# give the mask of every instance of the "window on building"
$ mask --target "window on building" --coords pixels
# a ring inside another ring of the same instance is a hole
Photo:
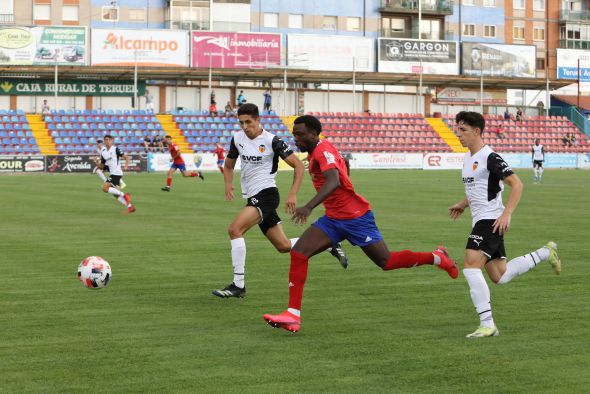
[[[496,5],[496,0],[484,0],[483,3],[484,7],[495,7]]]
[[[145,21],[146,17],[146,13],[145,9],[129,9],[129,20],[131,21],[138,22]]]
[[[536,61],[536,69],[541,70],[541,69],[545,69],[545,59],[543,58],[537,58]]]
[[[463,27],[463,36],[475,36],[475,24],[464,24]]]
[[[545,10],[545,0],[534,0],[533,3],[533,9],[538,11],[542,11]]]
[[[520,27],[517,26],[513,27],[513,38],[516,39],[525,39],[525,29],[524,27]]]
[[[33,7],[33,20],[51,20],[51,5],[43,4],[34,4]]]
[[[13,8],[13,0],[9,0],[7,1],[0,1],[0,14],[12,14],[14,13]]]
[[[322,29],[325,30],[336,31],[337,29],[337,17],[335,16],[324,16],[323,19]]]
[[[267,28],[278,28],[279,13],[264,13],[264,21],[263,26]]]
[[[289,14],[288,21],[288,27],[292,29],[303,29],[303,15],[301,14]]]
[[[391,24],[391,31],[397,33],[403,33],[405,30],[405,19],[397,18],[392,18],[391,20],[390,18]]]
[[[475,5],[475,0],[463,0],[462,5],[467,6],[471,6]]]
[[[525,9],[526,0],[513,0],[513,8],[516,9]]]
[[[534,28],[533,31],[533,39],[537,41],[544,41],[545,39],[545,29],[543,28]]]
[[[496,26],[494,25],[484,25],[484,37],[488,37],[492,38],[496,37]]]
[[[170,3],[169,15],[171,28],[175,29],[190,30],[209,30],[209,1],[207,0],[202,1],[198,0],[171,0]]]
[[[440,20],[433,20],[423,19],[421,26],[421,38],[424,39],[436,40],[440,39]]]
[[[102,21],[111,21],[115,22],[119,20],[119,7],[105,6],[106,7],[102,7]]]
[[[79,6],[77,5],[63,5],[62,8],[62,20],[65,21],[78,21],[79,19]]]
[[[357,32],[361,30],[361,18],[359,17],[348,17],[347,20],[347,31],[355,31]]]

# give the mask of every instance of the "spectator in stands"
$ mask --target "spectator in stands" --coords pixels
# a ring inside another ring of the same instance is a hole
[[[246,99],[243,93],[243,90],[241,90],[237,98],[237,104],[238,108],[245,103],[246,103]]]
[[[47,100],[43,100],[43,104],[41,110],[42,114],[45,115],[49,115],[51,114],[50,107],[48,104]]]
[[[214,101],[212,101],[209,108],[209,112],[211,116],[218,116],[218,111],[216,106],[216,102]]]
[[[144,142],[144,146],[146,153],[149,152],[154,152],[152,153],[161,152],[165,152],[165,149],[161,138],[157,135],[152,139],[148,136],[145,137]]]
[[[562,139],[564,146],[566,146],[568,147],[573,145],[572,136],[570,133],[566,133]]]
[[[505,133],[504,125],[500,124],[494,130],[498,138],[503,139],[504,139],[505,135],[504,133]]]
[[[215,97],[216,99],[215,91],[211,91],[210,98],[210,105],[212,104],[216,104],[216,102]]]
[[[152,145],[152,141],[149,136],[146,136],[143,143],[144,147],[146,153],[154,151]]]
[[[364,112],[365,115],[367,116],[371,116],[372,114],[371,110],[370,109],[366,109]]]
[[[271,111],[271,107],[272,99],[271,94],[269,89],[267,89],[264,93],[264,111],[268,111],[267,112]]]
[[[225,107],[225,115],[228,116],[234,116],[234,111],[230,101],[228,101]]]
[[[512,117],[507,107],[504,113],[504,120],[511,120]]]
[[[146,90],[144,95],[146,102],[146,109],[149,111],[155,112],[154,111],[153,95],[148,91],[150,90]]]
[[[521,109],[522,108],[518,108],[517,112],[516,113],[516,121],[522,121],[523,119],[523,113]]]

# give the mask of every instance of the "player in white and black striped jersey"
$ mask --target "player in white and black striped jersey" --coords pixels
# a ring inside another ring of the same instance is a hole
[[[539,139],[535,139],[535,143],[532,147],[532,158],[534,174],[534,182],[541,182],[543,171],[543,164],[545,157],[545,153],[543,145],[541,145]]]
[[[126,207],[129,213],[135,212],[135,207],[131,204],[129,194],[121,192],[118,188],[120,184],[123,174],[120,161],[121,157],[125,159],[125,170],[127,170],[129,162],[129,157],[117,147],[113,145],[113,137],[107,134],[104,138],[105,146],[101,152],[101,161],[103,168],[108,167],[110,173],[109,176],[103,184],[102,189],[104,192],[113,195],[120,203]]]
[[[103,144],[103,140],[101,139],[96,140],[97,148],[97,155],[94,159],[96,166],[92,172],[96,173],[103,183],[106,182],[107,178],[104,172],[109,172],[109,168],[105,165],[105,161],[102,157],[102,152],[106,149]],[[125,182],[121,178],[119,188],[123,190],[126,186]]]
[[[465,252],[463,272],[470,289],[471,298],[480,319],[480,327],[466,337],[471,338],[489,337],[500,335],[492,317],[489,288],[483,276],[482,268],[485,267],[490,279],[497,284],[506,284],[517,276],[525,273],[544,261],[548,261],[557,275],[561,270],[561,263],[557,254],[557,245],[551,241],[544,246],[534,251],[506,262],[506,256],[503,237],[510,227],[511,217],[519,202],[523,188],[523,184],[504,159],[483,142],[482,135],[485,128],[485,120],[480,113],[463,111],[456,115],[457,135],[463,146],[469,149],[464,158],[462,175],[466,196],[463,200],[449,207],[449,215],[456,220],[468,206],[471,210],[473,229],[468,238]],[[503,182],[511,188],[506,206],[502,202]]]
[[[278,168],[279,157],[294,169],[294,179],[285,206],[287,214],[294,213],[296,206],[296,196],[301,184],[305,170],[303,164],[284,141],[261,127],[258,106],[249,103],[241,105],[238,111],[238,117],[242,130],[234,134],[224,165],[225,196],[228,201],[234,200],[233,179],[234,168],[238,158],[241,160],[241,196],[247,199],[247,203],[230,225],[228,231],[231,243],[231,254],[234,273],[233,282],[224,288],[212,291],[213,295],[224,298],[233,297],[245,297],[245,279],[246,246],[244,236],[249,229],[258,224],[262,232],[279,252],[288,253],[299,238],[288,239],[284,232],[277,211],[280,201],[279,193],[275,180]],[[348,259],[339,245],[330,249],[330,253],[337,258],[344,269],[348,264]]]

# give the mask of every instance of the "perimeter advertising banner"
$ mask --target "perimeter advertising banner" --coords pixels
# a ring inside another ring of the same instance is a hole
[[[465,89],[454,87],[436,88],[436,102],[439,104],[457,104],[476,105],[480,104],[481,98],[481,94],[480,90],[472,89]],[[486,105],[501,105],[507,103],[507,95],[506,90],[490,90],[486,89],[483,93],[483,103]]]
[[[54,173],[88,173],[93,171],[96,166],[94,160],[95,156],[89,155],[51,155],[46,157],[46,162],[47,172]],[[127,172],[140,172],[147,171],[147,157],[135,154],[129,154],[129,166]],[[121,158],[121,166],[125,172],[125,160]]]
[[[61,80],[58,80],[57,88],[59,96],[133,96],[134,92],[134,82],[106,81]],[[55,82],[51,80],[21,79],[6,79],[0,78],[0,95],[53,95],[55,91]],[[145,95],[145,81],[138,81],[137,88],[139,97]]]
[[[186,31],[164,30],[140,30],[118,29],[95,29],[91,33],[91,65],[96,66],[134,66],[137,62],[137,66],[164,67],[188,67],[188,35]]]
[[[578,61],[579,59],[580,73],[580,80],[583,82],[590,82],[590,51],[585,50],[565,49],[557,48],[557,79],[565,79],[578,80]]]
[[[463,75],[472,76],[480,76],[482,71],[484,76],[501,77],[536,78],[536,47],[528,45],[513,45],[472,43],[462,42],[462,59]]]
[[[356,63],[356,71],[371,72],[375,72],[375,39],[363,37],[339,36],[309,35],[289,34],[287,37],[287,63],[289,67],[302,68],[311,70],[334,71],[353,71],[353,59]]]
[[[68,65],[86,65],[88,61],[86,27],[48,27],[0,27],[0,65],[45,65],[49,64]]]
[[[202,68],[262,68],[270,66],[281,66],[281,34],[254,33],[232,33],[210,32],[191,32],[191,46],[192,50],[191,61],[191,67]]]
[[[7,172],[41,172],[45,170],[45,164],[43,156],[37,155],[35,156],[24,155],[20,156],[0,156],[0,173]]]
[[[459,69],[457,43],[453,41],[440,41],[399,39],[379,38],[378,43],[378,72],[404,73],[438,75],[459,75]]]

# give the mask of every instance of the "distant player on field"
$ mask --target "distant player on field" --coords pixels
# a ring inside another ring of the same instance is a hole
[[[543,165],[545,153],[543,145],[541,145],[539,139],[535,139],[535,143],[532,147],[532,156],[534,175],[534,182],[541,182],[543,171]]]
[[[135,207],[131,204],[129,194],[121,192],[118,188],[123,175],[120,163],[121,158],[125,158],[125,169],[127,172],[129,161],[129,157],[117,147],[113,145],[113,137],[107,134],[104,138],[105,147],[101,150],[101,166],[104,166],[103,169],[108,167],[110,173],[109,176],[103,184],[102,189],[105,193],[112,194],[120,203],[126,207],[129,213],[135,212]]]
[[[186,170],[186,165],[182,157],[180,150],[176,144],[172,142],[172,138],[169,134],[164,137],[173,161],[169,170],[168,169],[167,177],[166,186],[161,188],[162,192],[163,191],[169,192],[171,186],[173,173],[178,169],[181,173],[183,177],[199,177],[202,181],[204,178],[201,171],[194,171],[190,172]]]
[[[561,270],[561,263],[557,254],[557,245],[551,241],[539,249],[511,260],[507,264],[503,237],[510,227],[511,217],[521,197],[523,186],[519,178],[502,158],[483,142],[482,137],[486,122],[480,113],[463,111],[456,115],[457,135],[463,146],[469,149],[464,158],[462,174],[466,197],[449,208],[449,214],[452,219],[457,219],[467,207],[471,208],[473,229],[468,238],[465,252],[463,273],[468,284],[472,301],[480,320],[480,327],[472,333],[468,334],[466,338],[476,338],[498,336],[499,332],[493,320],[490,299],[490,291],[482,272],[484,266],[492,282],[504,285],[517,276],[525,273],[543,262],[548,261],[557,275]],[[502,201],[503,182],[511,186],[507,203],[505,208]]]
[[[97,150],[98,156],[94,159],[96,166],[94,171],[99,177],[102,181],[104,183],[107,179],[103,172],[109,172],[109,168],[105,164],[102,158],[102,152],[105,148],[103,144],[103,140],[99,139],[96,141],[97,145]],[[120,189],[124,189],[126,186],[125,182],[121,178],[120,183]]]
[[[224,170],[223,171],[225,155],[225,150],[222,144],[220,143],[216,143],[216,147],[213,153],[216,157],[217,155],[217,166],[221,173],[223,174]]]
[[[297,241],[297,237],[291,240],[286,237],[277,211],[280,201],[279,193],[275,180],[280,156],[294,171],[294,179],[286,203],[286,212],[293,213],[296,206],[296,196],[303,178],[304,166],[288,145],[278,137],[261,128],[258,106],[247,103],[238,108],[238,117],[242,131],[237,132],[232,139],[224,168],[225,192],[226,200],[230,201],[234,199],[233,184],[234,167],[239,156],[241,160],[241,180],[242,196],[247,199],[247,203],[229,226],[228,232],[231,240],[231,254],[234,273],[233,282],[224,288],[212,291],[214,295],[224,298],[231,297],[244,297],[246,293],[245,278],[246,245],[243,235],[257,223],[261,231],[279,252],[288,253]],[[336,243],[324,246],[319,252],[331,248],[330,253],[337,258],[344,269],[349,263],[344,253]]]
[[[277,315],[264,314],[263,318],[271,325],[295,332],[300,330],[300,313],[304,286],[307,276],[309,258],[321,251],[346,239],[352,244],[360,247],[367,256],[378,266],[385,271],[403,268],[410,268],[420,265],[434,265],[446,271],[451,278],[455,279],[458,275],[458,269],[444,247],[439,246],[432,252],[415,252],[408,250],[393,252],[389,250],[376,224],[369,202],[363,197],[356,193],[350,180],[344,159],[332,144],[319,136],[322,130],[321,122],[313,116],[305,115],[294,120],[293,134],[297,147],[303,152],[308,152],[309,171],[317,194],[305,205],[296,209],[292,218],[298,224],[305,223],[315,207],[322,203],[325,208],[325,215],[321,217],[303,233],[291,251],[291,262],[289,276],[289,301],[287,310]]]

